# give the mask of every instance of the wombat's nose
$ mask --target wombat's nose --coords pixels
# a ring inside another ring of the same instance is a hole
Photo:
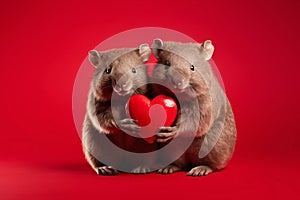
[[[116,90],[120,91],[123,90],[125,90],[123,89],[127,86],[127,82],[119,82],[121,83],[117,82],[115,86]]]
[[[172,80],[172,84],[173,84],[175,88],[181,87],[183,85],[184,81],[184,79],[180,80]]]

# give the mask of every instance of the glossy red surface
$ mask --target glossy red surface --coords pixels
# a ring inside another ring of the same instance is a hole
[[[137,121],[136,123],[140,126],[144,126],[148,125],[151,121],[149,114],[149,109],[151,104],[151,100],[145,96],[140,94],[138,94],[133,96],[128,100],[127,107],[129,117]]]
[[[176,103],[172,98],[165,95],[157,95],[151,102],[151,106],[156,105],[161,105],[166,112],[166,119],[164,125],[165,126],[171,126],[174,121],[177,115],[177,107]]]
[[[171,126],[174,121],[176,117],[177,113],[177,106],[175,102],[172,98],[165,95],[159,95],[155,97],[155,98],[151,100],[145,96],[140,94],[132,96],[128,101],[127,106],[128,113],[131,118],[137,120],[137,124],[141,127],[140,136],[142,136],[147,142],[152,143],[154,142],[155,138],[154,134],[156,133],[158,128],[162,126]]]

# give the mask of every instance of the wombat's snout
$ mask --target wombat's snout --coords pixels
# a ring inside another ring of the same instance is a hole
[[[184,79],[176,78],[172,78],[171,81],[172,85],[176,88],[180,88],[183,84],[184,85],[185,80]]]
[[[175,70],[170,70],[168,74],[167,74],[170,84],[176,89],[181,90],[185,89],[188,85],[188,82],[186,78],[179,72]]]
[[[120,79],[122,80],[114,81],[113,87],[114,91],[120,95],[124,96],[125,95],[129,94],[131,89],[131,85],[132,85],[129,80],[128,80]]]

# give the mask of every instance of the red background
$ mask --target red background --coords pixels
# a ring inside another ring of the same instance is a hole
[[[140,1],[118,2],[111,0],[106,2],[100,1],[0,1],[0,31],[1,57],[0,80],[1,90],[0,191],[0,199],[7,199],[123,198],[127,197],[145,199],[194,197],[204,199],[268,199],[294,198],[300,195],[299,190],[300,145],[299,118],[300,83],[298,58],[300,41],[299,14],[300,1],[188,1]],[[124,174],[113,177],[97,177],[87,164],[81,151],[80,140],[76,132],[72,116],[72,90],[77,71],[89,50],[110,36],[125,30],[145,26],[153,26],[170,28],[188,35],[200,42],[206,39],[213,40],[216,50],[213,58],[219,68],[236,117],[238,139],[235,153],[233,159],[224,171],[200,178],[186,177],[184,172],[169,175],[134,175]]]

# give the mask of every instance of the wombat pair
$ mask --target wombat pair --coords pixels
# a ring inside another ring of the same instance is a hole
[[[130,167],[130,162],[137,162],[135,155],[151,152],[168,146],[169,142],[176,139],[178,143],[191,139],[191,143],[183,153],[173,162],[167,166],[159,166],[157,173],[167,174],[182,170],[188,170],[187,175],[196,176],[202,176],[224,168],[232,156],[236,140],[236,130],[234,118],[230,104],[224,92],[215,77],[208,61],[212,56],[214,48],[210,40],[200,44],[196,43],[187,43],[165,42],[159,39],[155,39],[152,46],[152,52],[158,61],[155,66],[151,79],[147,75],[147,62],[151,54],[151,50],[147,44],[143,44],[135,49],[119,49],[101,52],[95,50],[89,51],[89,60],[96,68],[91,84],[88,98],[87,111],[85,118],[82,137],[83,149],[88,162],[97,173],[103,175],[113,175],[119,173],[115,168],[120,163]],[[135,137],[125,132],[137,133],[140,129],[135,120],[127,117],[124,103],[134,94],[143,94],[151,98],[160,94],[164,94],[180,100],[178,115],[172,126],[168,127],[158,127],[155,144],[150,144],[141,138]],[[170,156],[165,153],[156,155],[147,160],[143,160],[136,166],[129,168],[131,173],[147,173],[151,171],[155,159],[164,159]],[[120,148],[134,155],[126,158],[118,153]],[[111,100],[114,92],[114,101],[121,102],[112,104]],[[158,84],[148,84],[149,80]],[[118,146],[117,150],[111,146]],[[110,142],[103,143],[104,139]],[[110,163],[109,167],[105,163]]]

